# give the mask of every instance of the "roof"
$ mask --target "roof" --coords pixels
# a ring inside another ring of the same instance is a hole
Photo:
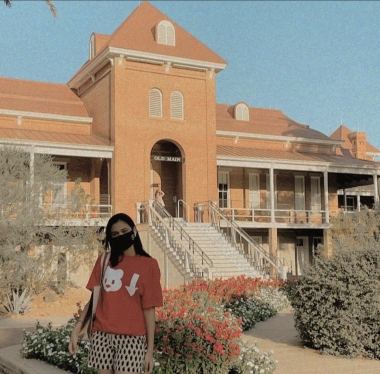
[[[171,19],[152,5],[147,1],[143,1],[115,31],[110,36],[94,33],[97,38],[100,35],[100,40],[95,43],[97,47],[103,46],[98,50],[96,47],[96,56],[108,47],[112,47],[117,48],[174,57],[220,64],[227,65],[226,61],[195,37],[193,36]],[[171,22],[175,29],[175,46],[170,46],[156,43],[154,34],[156,25],[163,20]],[[91,63],[93,59],[86,62],[82,67],[71,79],[72,80]]]
[[[81,134],[65,133],[49,131],[31,130],[18,129],[4,128],[0,127],[0,138],[3,143],[4,140],[13,141],[17,140],[29,142],[42,142],[60,144],[80,145],[99,146],[109,146],[109,143],[98,138],[92,135]]]
[[[352,145],[350,139],[349,141],[348,135],[353,132],[350,129],[343,125],[340,125],[330,136],[330,138],[334,140],[340,140],[344,141],[343,146],[345,148],[350,150],[352,149]],[[366,152],[369,153],[380,153],[380,150],[379,150],[372,145],[367,141],[366,142]]]
[[[225,131],[256,134],[266,135],[281,136],[296,137],[320,140],[327,140],[331,141],[331,138],[320,132],[312,129],[309,126],[298,123],[284,115],[282,111],[273,109],[266,109],[249,107],[249,121],[236,120],[233,116],[234,106],[226,104],[216,104],[216,128],[220,131]]]
[[[352,157],[348,157],[336,155],[332,155],[316,153],[304,153],[295,151],[259,149],[254,148],[217,145],[217,156],[225,156],[233,158],[249,158],[260,159],[285,160],[303,162],[307,162],[336,163],[349,166],[373,166],[376,168],[380,167],[378,163],[366,160],[357,159]]]
[[[73,93],[67,84],[61,84],[24,80],[9,78],[0,78],[0,109],[29,112],[82,117],[89,117],[88,113],[81,99]]]

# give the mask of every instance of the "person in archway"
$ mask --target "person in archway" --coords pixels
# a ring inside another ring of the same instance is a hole
[[[163,196],[165,196],[165,193],[159,188],[155,191],[155,195],[154,197],[156,202],[160,204],[161,204],[162,207],[165,207],[165,204],[163,200]]]
[[[109,261],[106,265],[102,281],[101,280],[101,256],[98,257],[86,287],[91,290],[97,285],[101,284],[101,293],[96,310],[96,317],[93,323],[90,340],[91,345],[88,360],[89,366],[95,368],[98,374],[133,373],[152,373],[154,366],[153,356],[155,325],[155,308],[163,305],[163,299],[160,281],[160,271],[157,261],[150,256],[143,248],[137,229],[132,219],[124,213],[118,213],[109,219],[106,227],[105,250],[110,249]],[[82,312],[72,332],[68,348],[71,354],[76,354],[78,350],[78,335],[83,322]]]

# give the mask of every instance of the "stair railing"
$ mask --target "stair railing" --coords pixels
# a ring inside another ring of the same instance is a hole
[[[254,269],[265,275],[277,278],[282,270],[281,264],[277,256],[268,253],[254,240],[245,233],[236,222],[226,216],[223,213],[215,203],[211,201],[207,201],[207,202],[194,204],[195,222],[210,222],[217,230],[225,235],[227,240],[246,258]]]
[[[209,257],[194,241],[186,232],[182,227],[170,214],[162,205],[154,201],[149,201],[149,225],[156,230],[164,241],[166,245],[170,247],[175,254],[184,261],[184,267],[189,271],[193,272],[197,278],[212,279],[213,275],[213,262]]]

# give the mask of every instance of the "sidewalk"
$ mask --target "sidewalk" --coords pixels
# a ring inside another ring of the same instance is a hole
[[[274,351],[272,358],[278,361],[275,374],[380,374],[380,361],[361,359],[349,359],[330,356],[322,355],[313,350],[303,347],[294,328],[293,316],[291,308],[283,311],[276,316],[266,321],[258,323],[255,328],[244,333],[244,338],[257,343],[260,352]],[[27,360],[20,357],[20,345],[16,345],[9,347],[0,349],[0,364],[11,370],[12,373],[33,374],[67,374],[67,372],[56,368],[38,360]],[[20,320],[10,319],[3,324],[4,320],[0,321],[0,325],[1,329],[5,328],[26,327],[34,326],[36,320]],[[60,319],[53,319],[53,325],[59,325]],[[42,324],[48,322],[40,320]]]
[[[303,347],[294,326],[293,314],[291,309],[287,309],[266,321],[258,323],[255,328],[244,333],[244,336],[248,339],[256,342],[260,352],[274,351],[272,358],[278,361],[275,374],[380,374],[380,361],[357,358],[358,359],[351,359],[325,355],[322,355],[311,349]]]

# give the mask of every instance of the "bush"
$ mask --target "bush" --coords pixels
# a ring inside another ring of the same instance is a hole
[[[196,280],[191,284],[175,290],[164,290],[164,306],[156,309],[155,359],[156,363],[153,374],[272,374],[275,369],[275,362],[270,358],[271,353],[260,353],[256,345],[242,340],[242,319],[235,316],[233,309],[226,310],[225,305],[238,298],[242,299],[242,306],[248,300],[254,300],[254,295],[262,300],[256,305],[265,305],[263,313],[259,309],[254,312],[266,317],[268,305],[272,305],[272,313],[284,300],[272,282],[262,282],[256,279],[238,277],[223,281],[219,280],[207,282]],[[86,360],[89,347],[89,342],[80,342],[79,353],[71,357],[67,349],[72,329],[79,315],[79,310],[70,321],[59,329],[53,330],[51,326],[43,327],[38,323],[34,333],[24,332],[24,341],[22,347],[22,357],[40,359],[73,373],[88,374],[96,373],[93,369],[87,368]],[[250,308],[244,307],[248,314]]]
[[[284,288],[294,309],[295,325],[303,342],[307,345],[318,350],[323,353],[353,357],[361,356],[380,359],[380,283],[380,256],[379,245],[373,236],[369,237],[356,237],[350,243],[350,248],[340,248],[338,244],[334,251],[334,255],[329,259],[316,259],[315,263],[303,277],[296,281],[287,283]]]
[[[24,331],[24,337],[21,350],[22,357],[30,359],[38,359],[72,373],[85,374],[96,374],[96,370],[92,369],[87,366],[87,358],[90,346],[89,342],[82,341],[78,342],[79,350],[77,354],[71,355],[68,350],[68,345],[72,330],[79,316],[76,312],[71,320],[66,324],[57,329],[53,329],[50,322],[45,328],[38,321],[34,332]],[[80,304],[76,305],[80,308]]]

